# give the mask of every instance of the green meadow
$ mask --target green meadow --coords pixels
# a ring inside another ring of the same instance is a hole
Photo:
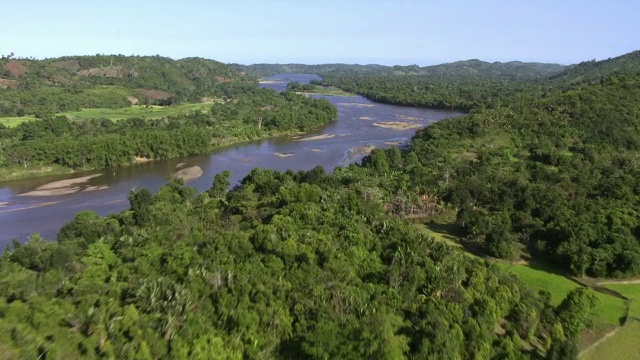
[[[104,118],[110,119],[114,121],[131,118],[137,118],[154,119],[172,116],[184,115],[194,111],[208,111],[212,104],[208,102],[206,103],[191,103],[179,104],[168,106],[138,105],[134,105],[130,107],[116,109],[102,108],[89,108],[78,111],[58,113],[58,115],[66,116],[73,120],[97,119]],[[17,117],[8,117],[0,118],[0,123],[8,127],[14,127],[25,121],[31,121],[37,118],[33,115],[29,116]]]

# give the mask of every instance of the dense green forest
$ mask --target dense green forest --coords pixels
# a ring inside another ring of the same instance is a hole
[[[413,141],[411,150],[400,157],[395,150],[374,152],[364,164],[380,175],[379,180],[389,197],[397,197],[402,206],[395,209],[399,214],[409,214],[421,201],[422,193],[441,200],[457,212],[457,221],[471,242],[481,243],[492,256],[515,259],[522,252],[553,262],[575,275],[608,276],[640,276],[640,169],[638,159],[640,144],[640,75],[610,76],[599,83],[529,103],[519,103],[498,109],[472,112],[469,116],[443,121],[418,132]]]
[[[26,114],[44,115],[87,108],[118,108],[128,106],[133,102],[164,105],[186,101],[197,102],[206,97],[224,97],[234,85],[242,88],[256,84],[255,80],[218,61],[196,58],[187,58],[178,60],[157,56],[94,55],[96,56],[75,56],[41,60],[19,59],[4,57],[0,59],[0,116],[22,116]]]
[[[154,196],[144,189],[129,193],[131,209],[105,218],[83,211],[60,231],[57,242],[45,242],[36,235],[25,245],[16,245],[0,258],[0,353],[5,359],[40,358],[52,359],[89,358],[166,359],[365,358],[386,359],[417,358],[567,359],[576,355],[576,342],[594,302],[593,294],[583,288],[573,291],[556,307],[550,305],[548,293],[535,294],[522,285],[514,275],[508,275],[490,263],[466,257],[462,252],[423,236],[412,225],[384,212],[384,201],[368,186],[369,169],[351,165],[327,176],[321,168],[298,173],[254,169],[235,189],[227,193],[229,172],[217,175],[210,190],[198,194],[173,179]]]
[[[135,118],[115,122],[108,119],[88,120],[71,120],[63,116],[47,117],[37,121],[25,122],[14,128],[0,128],[0,167],[11,167],[34,168],[50,165],[58,165],[71,169],[101,168],[132,163],[136,157],[155,159],[178,157],[209,152],[214,148],[232,141],[243,141],[276,134],[307,131],[328,123],[337,117],[337,109],[325,99],[313,99],[290,92],[278,93],[274,90],[262,89],[253,86],[246,89],[240,94],[229,93],[229,100],[212,104],[210,112],[194,112],[189,115],[150,120]]]
[[[144,189],[129,193],[130,209],[105,217],[83,211],[60,231],[56,242],[46,242],[35,234],[27,244],[14,243],[0,258],[0,352],[3,358],[264,359],[270,358],[355,359],[571,359],[577,357],[577,341],[589,321],[596,299],[588,289],[579,286],[554,307],[547,291],[536,293],[492,262],[475,258],[419,232],[414,222],[444,225],[461,235],[464,246],[498,258],[543,260],[577,276],[627,277],[640,275],[640,74],[618,69],[613,58],[600,63],[582,63],[560,75],[542,72],[519,76],[513,74],[471,76],[414,74],[407,66],[366,74],[370,66],[324,74],[323,81],[383,102],[469,110],[469,115],[442,121],[419,131],[406,149],[375,150],[360,163],[340,168],[329,174],[319,167],[307,172],[254,170],[231,191],[228,171],[216,176],[210,189],[199,194],[173,178],[154,195]],[[306,130],[335,118],[335,108],[327,101],[314,100],[289,92],[259,90],[248,80],[220,84],[227,100],[213,104],[210,112],[163,120],[75,121],[50,116],[0,131],[4,164],[25,164],[18,150],[29,156],[28,162],[100,167],[130,161],[134,156],[153,157],[180,156],[190,149],[209,149],[217,138],[260,136],[271,131]],[[634,53],[623,62],[631,70]],[[291,84],[290,88],[305,91],[304,85]]]
[[[282,73],[315,74],[322,76],[339,74],[344,75],[419,75],[431,78],[478,78],[507,79],[511,80],[522,79],[532,80],[546,78],[559,73],[567,67],[559,64],[529,63],[515,61],[503,63],[499,62],[487,62],[474,59],[470,60],[421,67],[416,65],[404,66],[389,66],[373,64],[368,65],[346,64],[322,64],[316,65],[294,64],[261,64],[245,65],[231,64],[232,67],[240,71],[263,77]]]

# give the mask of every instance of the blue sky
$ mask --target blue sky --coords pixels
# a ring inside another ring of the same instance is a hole
[[[325,63],[329,62],[427,65],[474,58],[490,61],[508,61],[512,60],[569,63],[617,56],[640,48],[640,0],[554,0],[453,1],[315,0],[208,1],[172,0],[139,1],[49,0],[6,1],[1,7],[0,36],[0,54],[5,55],[13,52],[18,56],[39,58],[81,54],[113,53],[168,56],[174,58],[197,56],[228,62],[248,63],[269,62]]]

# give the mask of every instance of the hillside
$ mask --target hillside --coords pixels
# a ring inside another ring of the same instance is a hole
[[[255,64],[247,66],[233,65],[237,69],[254,73],[259,76],[269,76],[280,73],[302,73],[324,75],[372,75],[419,75],[434,78],[462,77],[469,78],[518,79],[537,79],[549,77],[563,70],[567,66],[556,64],[530,63],[515,61],[503,63],[499,62],[490,63],[475,59],[430,66],[420,67],[416,65],[408,66],[398,66],[339,64],[305,65],[301,64]]]
[[[41,60],[0,58],[0,88],[4,89],[0,94],[0,116],[18,116],[37,113],[52,113],[98,107],[111,108],[125,107],[133,103],[166,104],[182,101],[197,101],[206,96],[220,96],[232,84],[252,82],[252,80],[230,67],[217,61],[197,58],[187,58],[178,60],[157,56],[95,55],[97,56],[75,56]]]
[[[600,61],[591,60],[583,62],[571,67],[552,77],[553,80],[558,83],[563,83],[571,85],[596,82],[600,79],[615,74],[619,75],[640,73],[640,50],[639,50],[619,56]]]

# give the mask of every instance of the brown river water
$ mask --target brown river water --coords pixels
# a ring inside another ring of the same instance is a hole
[[[97,171],[0,183],[0,252],[14,239],[25,242],[32,233],[40,233],[45,239],[53,240],[60,228],[81,210],[91,210],[103,215],[128,209],[127,195],[131,189],[145,187],[155,192],[179,168],[197,166],[202,169],[202,175],[185,183],[201,191],[210,188],[215,174],[225,170],[232,171],[231,184],[239,182],[250,170],[256,167],[280,170],[308,170],[320,164],[329,172],[336,167],[359,161],[372,147],[383,148],[405,144],[415,133],[416,128],[426,126],[444,118],[463,115],[457,112],[397,106],[374,103],[360,96],[324,96],[338,108],[339,116],[336,121],[302,137],[286,136],[239,144],[218,150],[210,154],[183,158],[154,161],[133,166],[113,168]],[[100,173],[81,185],[85,191],[55,196],[18,196],[54,181],[76,178]],[[320,77],[312,75],[295,75],[287,74],[270,77],[261,86],[283,91],[289,81],[306,82]]]

